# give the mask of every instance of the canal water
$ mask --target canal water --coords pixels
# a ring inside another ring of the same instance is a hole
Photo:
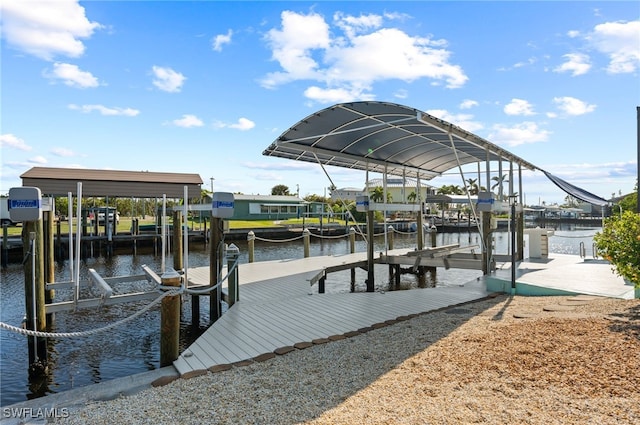
[[[48,375],[41,379],[30,379],[28,375],[28,357],[27,336],[0,329],[0,406],[6,406],[21,401],[159,368],[159,339],[160,317],[159,306],[155,306],[140,316],[122,326],[86,337],[48,339],[49,365]],[[150,301],[145,301],[59,313],[50,332],[77,332],[97,329],[129,316],[143,309]],[[88,269],[93,268],[103,277],[142,274],[141,266],[145,264],[155,271],[161,270],[161,257],[150,253],[134,255],[96,256],[83,260],[81,266],[81,281],[88,280]],[[22,264],[14,263],[1,271],[0,321],[19,327],[25,314],[24,297],[24,278]],[[591,255],[592,237],[599,229],[585,228],[558,229],[550,239],[550,251],[555,253],[578,254],[580,241],[586,245],[587,255]],[[303,245],[300,239],[292,242],[274,243],[257,240],[255,244],[255,261],[303,258]],[[209,322],[209,304],[207,296],[202,298],[200,326],[192,326],[190,298],[185,296],[181,328],[181,351],[203,332]],[[435,280],[427,274],[428,283],[432,286],[459,285],[474,280],[482,274],[478,271],[438,268]],[[349,252],[348,238],[333,239],[312,237],[309,255],[342,255]],[[457,233],[439,233],[436,237],[437,246],[458,243],[462,246],[480,245],[479,234],[461,232]],[[190,244],[189,267],[209,265],[208,247],[201,242]],[[349,271],[330,274],[326,284],[327,292],[349,291]],[[114,285],[114,294],[150,290],[150,285],[143,281]],[[416,247],[416,234],[394,234],[394,248]],[[376,290],[388,290],[388,269],[383,266],[375,266]],[[498,254],[508,254],[510,234],[503,232],[495,234],[494,245]],[[68,266],[65,261],[56,266],[56,282],[70,281]],[[232,241],[240,250],[239,263],[248,263],[247,241]],[[416,278],[411,275],[402,275],[401,288],[408,289],[416,287]],[[356,290],[364,292],[366,272],[358,269]],[[72,290],[57,290],[55,301],[72,300]],[[379,235],[375,240],[375,252],[385,251],[385,238]],[[356,240],[356,252],[366,252],[366,245],[363,240]],[[95,297],[88,289],[82,289],[81,298]],[[172,258],[168,257],[166,265],[172,265]],[[428,234],[425,243],[430,243]]]

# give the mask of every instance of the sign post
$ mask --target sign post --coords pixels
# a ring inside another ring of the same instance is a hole
[[[23,227],[22,237],[23,241],[25,290],[26,324],[27,330],[46,331],[45,296],[43,227],[42,220],[42,197],[39,187],[19,187],[10,189],[8,203],[10,217],[14,221],[23,221]],[[29,376],[37,376],[45,374],[47,370],[47,355],[46,338],[33,337],[28,339],[29,353]]]

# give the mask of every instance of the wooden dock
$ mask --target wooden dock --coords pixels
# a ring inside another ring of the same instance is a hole
[[[343,270],[350,267],[359,267],[366,258],[366,252],[339,256],[326,256],[243,264],[239,266],[240,299],[189,347],[179,357],[173,364],[181,375],[191,372],[253,359],[283,348],[292,349],[296,344],[319,342],[380,324],[404,316],[426,312],[480,299],[488,296],[484,283],[475,281],[461,286],[442,287],[385,292],[318,294],[310,285],[328,270]],[[188,269],[189,286],[207,285],[209,281],[209,267]],[[391,250],[385,255],[396,256],[406,255],[409,250]]]

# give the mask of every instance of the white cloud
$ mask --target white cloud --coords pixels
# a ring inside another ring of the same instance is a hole
[[[477,101],[468,99],[465,99],[459,106],[460,109],[470,109],[470,108],[478,106],[479,104]]]
[[[53,155],[63,157],[71,157],[76,156],[75,152],[69,149],[60,147],[55,147],[57,148],[52,148],[50,151]]]
[[[38,1],[26,0],[3,0],[0,4],[0,9],[2,16],[1,32],[7,43],[16,49],[46,60],[52,60],[55,56],[60,55],[71,57],[79,57],[84,53],[85,47],[81,39],[89,38],[97,28],[102,28],[99,23],[90,21],[85,15],[85,9],[75,0]]]
[[[339,103],[360,100],[366,101],[375,99],[374,94],[366,94],[361,90],[355,87],[345,88],[323,88],[315,86],[309,86],[304,92],[304,96],[319,103]]]
[[[67,86],[78,88],[90,88],[99,87],[99,80],[89,72],[80,70],[80,68],[76,65],[64,63],[54,63],[52,71],[46,70],[43,73],[44,76],[52,80],[60,80]]]
[[[135,109],[129,108],[113,107],[109,108],[102,105],[97,104],[91,105],[81,105],[69,104],[68,109],[80,111],[84,113],[90,113],[94,111],[98,111],[101,115],[108,116],[128,116],[133,117],[138,115],[140,111]]]
[[[183,114],[182,118],[172,121],[172,124],[184,128],[201,127],[204,125],[203,121],[196,116],[191,114]]]
[[[241,117],[236,124],[229,124],[229,128],[237,129],[243,131],[249,130],[255,127],[255,123],[247,118]]]
[[[359,33],[365,33],[370,30],[380,28],[383,23],[383,16],[373,14],[365,15],[361,15],[358,17],[347,15],[341,12],[336,12],[333,17],[333,19],[337,26],[343,30],[347,35],[350,38]]]
[[[37,164],[44,164],[48,163],[48,160],[44,157],[40,155],[27,159],[28,163]]]
[[[2,134],[0,137],[0,146],[24,151],[28,151],[32,150],[32,147],[26,144],[25,141],[12,134]]]
[[[322,76],[318,72],[318,63],[312,58],[312,49],[329,49],[330,43],[329,26],[319,14],[302,15],[289,11],[283,11],[281,15],[282,25],[282,30],[272,29],[266,35],[267,42],[272,51],[272,57],[283,68],[283,72],[277,72],[269,74],[262,81],[263,86],[270,88],[283,83],[300,79],[316,79]]]
[[[246,131],[251,129],[255,127],[255,123],[247,118],[242,117],[235,123],[225,123],[220,121],[216,121],[213,125],[217,128],[229,128],[236,129],[242,131]]]
[[[580,53],[571,53],[563,55],[563,58],[566,58],[566,62],[555,68],[554,71],[560,73],[567,72],[571,72],[572,76],[576,76],[586,74],[591,68],[590,59],[588,55]]]
[[[628,182],[628,188],[633,187],[637,174],[637,165],[635,161],[629,161],[625,162],[589,163],[567,164],[553,164],[548,166],[549,171],[558,176],[574,183],[579,183],[594,184],[613,181],[624,182]],[[605,193],[601,195],[608,198],[611,193]]]
[[[153,66],[152,71],[155,78],[152,83],[158,88],[163,91],[170,92],[180,92],[182,86],[186,78],[183,74],[177,72],[170,68],[166,67]]]
[[[230,43],[232,38],[233,32],[232,30],[228,30],[227,34],[220,34],[215,36],[212,41],[212,49],[219,52],[223,50],[222,49],[223,45],[228,44]]]
[[[623,21],[617,22],[608,22],[596,26],[593,31],[587,38],[595,49],[609,57],[609,64],[606,71],[613,74],[636,72],[640,67],[640,32],[640,20],[627,22]]]
[[[371,97],[372,84],[378,81],[394,79],[410,82],[423,78],[430,78],[434,83],[453,88],[462,87],[468,79],[461,68],[450,63],[451,52],[446,49],[446,41],[433,39],[429,37],[414,37],[396,28],[383,27],[385,19],[397,19],[397,15],[362,15],[358,17],[337,13],[333,16],[335,27],[331,27],[320,14],[312,13],[306,15],[284,10],[281,16],[281,29],[270,29],[265,38],[272,51],[272,57],[282,69],[268,74],[260,81],[264,87],[271,88],[296,80],[312,80],[325,86],[313,85],[304,92],[312,100],[329,102],[341,97],[356,94],[365,97]]]
[[[494,125],[491,132],[488,137],[488,140],[499,145],[516,146],[524,144],[543,142],[547,141],[550,133],[549,131],[540,129],[536,123],[532,122],[524,122],[510,127],[500,124]]]
[[[505,114],[510,115],[522,116],[526,116],[535,115],[535,112],[533,111],[533,107],[528,101],[521,99],[513,98],[509,104],[505,105],[504,110]]]
[[[400,99],[404,99],[408,98],[409,94],[407,90],[405,89],[399,89],[394,92],[393,96]]]
[[[596,105],[590,104],[575,98],[571,97],[556,97],[552,100],[557,106],[564,114],[574,116],[583,115],[592,112],[596,109]]]

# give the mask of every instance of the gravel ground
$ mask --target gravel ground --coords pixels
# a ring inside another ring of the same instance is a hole
[[[57,422],[72,424],[315,424],[620,424],[640,423],[640,300],[619,300],[589,297],[511,297],[503,295],[494,298],[422,315],[340,340],[319,344],[245,366],[234,366],[230,370],[177,380],[130,396],[103,402],[95,402],[71,411],[70,417]]]

